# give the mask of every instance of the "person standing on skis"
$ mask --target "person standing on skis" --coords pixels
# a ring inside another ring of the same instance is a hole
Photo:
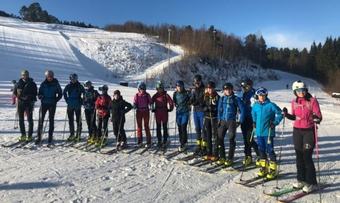
[[[67,112],[69,123],[70,135],[67,141],[80,141],[82,127],[81,108],[83,102],[82,99],[84,92],[84,87],[79,83],[77,74],[74,73],[70,75],[69,80],[70,78],[70,83],[66,85],[65,90],[64,88],[63,95],[65,100],[67,104]],[[74,113],[76,117],[77,128],[76,130],[76,134],[75,136],[74,117]]]
[[[215,89],[215,83],[211,81],[207,83],[207,89],[204,96],[204,103],[203,107],[204,113],[204,130],[203,145],[203,149],[206,148],[206,154],[204,157],[205,160],[217,161],[217,128],[218,104],[220,96],[218,94]]]
[[[38,97],[41,101],[41,104],[39,112],[39,120],[37,134],[37,138],[35,142],[37,144],[41,144],[43,126],[45,118],[47,111],[49,112],[49,124],[48,141],[48,145],[52,145],[53,143],[54,121],[57,103],[62,97],[62,90],[58,80],[54,77],[54,73],[50,70],[46,70],[45,75],[46,79],[42,82],[39,88]]]
[[[90,144],[94,144],[95,142],[97,128],[96,124],[96,120],[95,103],[99,95],[99,94],[94,88],[92,85],[92,82],[88,80],[84,84],[85,89],[83,98],[83,102],[84,110],[86,121],[88,128],[88,137],[87,142]]]
[[[37,100],[36,98],[37,96],[37,88],[36,84],[33,79],[29,77],[29,73],[26,69],[21,72],[21,78],[16,84],[14,88],[13,93],[17,99],[17,108],[19,119],[19,124],[21,135],[21,136],[18,141],[25,142],[25,141],[29,142],[33,140],[32,136],[33,132],[33,117],[34,105]],[[26,134],[24,119],[25,114],[26,114],[29,125],[28,130],[28,134]]]
[[[261,167],[258,173],[257,172],[258,176],[263,177],[270,180],[276,178],[277,172],[276,153],[275,155],[274,148],[275,126],[279,125],[283,117],[281,109],[274,103],[269,100],[268,95],[268,90],[263,87],[259,87],[255,93],[257,100],[253,106],[252,110],[253,126],[255,129],[255,136],[256,134],[259,149],[260,157],[259,165]]]
[[[108,87],[107,85],[104,85],[98,89],[102,92],[102,94],[98,96],[96,101],[95,104],[95,110],[96,108],[98,122],[97,127],[97,131],[96,146],[98,147],[102,147],[107,145],[108,137],[108,121],[110,116],[111,102],[112,102],[111,98],[108,94]]]
[[[204,102],[204,96],[205,88],[202,80],[202,76],[198,74],[194,77],[193,83],[194,87],[191,91],[191,95],[190,102],[193,106],[193,118],[195,127],[196,135],[196,140],[197,146],[195,152],[196,155],[200,155],[201,156],[205,155],[205,152],[203,152],[203,145],[202,134],[204,130],[204,112],[203,108]]]
[[[316,98],[309,93],[305,83],[301,81],[297,81],[293,83],[292,89],[296,97],[292,100],[291,105],[291,114],[289,114],[286,107],[283,108],[284,116],[290,120],[294,120],[293,135],[293,139],[296,156],[297,178],[297,182],[293,184],[293,187],[298,188],[302,188],[304,192],[308,193],[318,189],[315,168],[312,156],[316,142],[315,144],[315,133],[316,125],[320,123],[322,119],[322,116],[319,104]]]
[[[170,112],[173,110],[174,106],[173,100],[171,98],[164,89],[164,86],[162,82],[157,82],[156,87],[157,93],[154,94],[152,98],[152,103],[153,107],[152,110],[155,114],[156,125],[157,137],[158,142],[157,145],[158,148],[166,148],[168,139],[168,112]],[[161,129],[163,126],[163,142],[162,139],[162,134]]]
[[[244,120],[244,116],[245,108],[243,103],[241,99],[234,94],[233,89],[233,85],[230,83],[225,83],[223,86],[223,96],[219,99],[218,108],[218,159],[217,164],[221,165],[223,164],[228,167],[232,165],[236,146],[236,140],[235,142],[236,134],[236,129]],[[227,131],[228,131],[229,143],[229,148],[228,159],[226,159],[224,142],[224,138]],[[237,115],[240,111],[240,118],[237,122]]]
[[[252,100],[255,94],[255,90],[253,87],[253,82],[250,78],[245,80],[241,82],[242,93],[242,97],[241,97],[244,104],[245,109],[244,116],[244,120],[241,124],[241,129],[243,137],[244,145],[244,151],[245,157],[243,161],[244,166],[249,166],[253,161],[251,152],[251,148],[253,148],[256,154],[257,158],[259,157],[259,153],[257,144],[254,138],[252,114],[251,115],[252,109],[251,105],[252,105],[251,99]]]
[[[132,105],[123,99],[119,90],[115,90],[113,94],[113,99],[111,105],[112,118],[113,130],[115,136],[117,141],[117,146],[116,146],[118,150],[121,150],[127,147],[127,139],[125,131],[124,126],[126,120],[125,118],[125,114],[129,112],[132,108]]]
[[[152,102],[152,100],[150,94],[146,92],[146,83],[142,82],[138,84],[138,94],[137,92],[134,98],[133,105],[136,110],[137,130],[138,143],[137,143],[139,147],[143,147],[142,126],[142,122],[144,122],[144,129],[145,131],[147,144],[144,146],[148,148],[151,147],[151,136],[149,124],[150,116],[150,106]]]
[[[185,151],[187,148],[188,135],[187,130],[187,126],[189,118],[190,108],[190,95],[186,90],[184,86],[184,82],[180,80],[176,82],[176,90],[173,95],[173,99],[176,109],[176,123],[178,128],[180,144],[179,151]]]

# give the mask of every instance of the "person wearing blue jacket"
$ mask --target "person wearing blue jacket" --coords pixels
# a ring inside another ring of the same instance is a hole
[[[189,93],[185,90],[184,83],[183,81],[177,81],[176,84],[176,90],[173,95],[173,99],[176,109],[176,123],[178,128],[180,143],[179,151],[185,151],[187,147],[187,142],[188,138],[187,131],[187,126],[189,118],[190,106],[190,97]]]
[[[41,144],[42,134],[42,132],[44,121],[45,116],[48,110],[49,114],[49,124],[48,141],[48,145],[51,145],[53,140],[54,124],[54,120],[57,103],[62,97],[62,90],[58,80],[54,77],[54,73],[50,70],[46,70],[45,75],[46,79],[42,82],[39,88],[38,94],[38,98],[41,100],[41,104],[39,112],[39,120],[37,134],[37,138],[35,142],[37,144]]]
[[[253,161],[251,148],[253,148],[256,154],[257,158],[259,157],[259,152],[257,144],[253,138],[254,134],[253,128],[252,111],[251,102],[255,94],[255,90],[253,87],[253,82],[252,80],[248,78],[241,82],[242,94],[241,98],[242,98],[245,108],[245,117],[243,122],[241,122],[241,129],[243,137],[244,143],[244,151],[245,157],[243,161],[244,166],[249,166]]]
[[[276,156],[274,150],[275,126],[279,125],[279,124],[283,118],[282,111],[275,103],[271,102],[268,98],[268,92],[266,88],[261,87],[256,90],[255,94],[257,99],[257,100],[253,106],[252,111],[253,125],[255,129],[255,135],[256,135],[259,148],[260,156],[260,170],[257,175],[261,177],[265,177],[268,179],[272,179],[276,178],[277,172]]]
[[[223,86],[223,91],[224,95],[220,99],[218,105],[218,145],[219,159],[217,163],[221,165],[223,164],[228,167],[232,165],[236,146],[236,140],[235,142],[236,134],[236,129],[244,120],[244,114],[245,110],[244,105],[241,99],[234,94],[233,89],[233,85],[230,83],[225,83]],[[229,149],[228,158],[226,159],[224,142],[224,138],[227,131],[228,131],[229,143]],[[240,117],[239,122],[237,119],[238,112],[240,112]]]
[[[80,139],[81,131],[82,127],[81,110],[82,102],[83,104],[82,98],[85,91],[84,92],[84,87],[79,83],[77,74],[74,73],[70,75],[69,80],[70,78],[70,83],[66,86],[63,93],[65,101],[66,101],[67,105],[67,113],[69,121],[70,137],[66,140],[71,141],[79,141]],[[76,136],[74,135],[75,131],[74,126],[74,114],[76,115],[76,119],[77,127]]]

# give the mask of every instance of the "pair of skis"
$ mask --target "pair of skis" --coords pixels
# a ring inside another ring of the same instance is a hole
[[[278,199],[278,202],[287,203],[289,203],[296,200],[308,195],[320,191],[318,190],[322,190],[329,186],[328,184],[320,184],[318,189],[313,191],[309,193],[303,192],[302,189],[298,188],[290,187],[285,187],[281,189],[269,192],[263,191],[264,194],[270,196],[279,198],[280,197],[284,195],[289,194],[291,195],[287,196],[287,197],[280,199]],[[289,193],[294,193],[292,194]]]

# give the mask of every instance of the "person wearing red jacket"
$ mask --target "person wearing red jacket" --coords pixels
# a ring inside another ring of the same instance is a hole
[[[151,106],[152,100],[150,94],[146,92],[146,84],[142,81],[138,86],[138,94],[137,92],[134,98],[133,105],[134,109],[136,109],[137,129],[138,145],[140,148],[143,144],[142,135],[142,123],[144,120],[144,127],[146,135],[147,142],[146,147],[151,147],[151,136],[149,124],[150,112],[149,114],[150,108],[150,104]]]
[[[168,121],[168,112],[172,111],[174,107],[174,102],[164,89],[164,86],[162,82],[157,82],[156,87],[157,93],[153,95],[152,100],[153,109],[152,110],[155,114],[157,137],[158,141],[157,146],[159,148],[164,148],[167,146],[168,132],[168,125],[167,127]],[[163,142],[162,140],[162,136],[161,129],[163,126]]]
[[[318,189],[315,168],[312,156],[315,145],[315,130],[316,125],[320,123],[322,119],[321,111],[317,99],[309,93],[305,83],[301,81],[297,81],[293,83],[292,88],[296,97],[292,100],[291,105],[291,114],[289,114],[286,107],[283,108],[284,115],[289,119],[294,121],[293,135],[293,139],[296,156],[297,178],[297,182],[292,185],[296,188],[301,188],[304,192],[308,193]]]
[[[107,144],[108,132],[108,121],[110,116],[111,102],[112,102],[111,98],[108,94],[108,87],[107,85],[103,85],[103,86],[98,89],[103,92],[102,93],[97,99],[95,103],[95,106],[97,114],[98,121],[97,126],[97,133],[96,146],[101,147],[101,146],[105,146]]]

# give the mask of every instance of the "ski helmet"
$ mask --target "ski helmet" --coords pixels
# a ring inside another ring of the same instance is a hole
[[[106,85],[101,86],[103,87],[99,87],[99,90],[103,92],[107,92],[108,90],[108,86]]]
[[[22,70],[21,72],[21,76],[25,76],[29,77],[29,73],[28,70]]]
[[[207,85],[207,88],[215,88],[216,84],[215,86],[215,82],[211,81],[209,81]]]
[[[163,81],[158,81],[156,84],[156,89],[160,89],[164,90],[164,86],[162,82]]]
[[[120,91],[118,90],[116,90],[112,93],[115,95],[121,95]]]
[[[202,82],[202,76],[199,74],[198,74],[194,76],[194,84]]]
[[[54,72],[52,70],[49,70],[45,71],[45,77],[52,77],[53,79],[54,75]]]
[[[299,80],[297,81],[295,81],[292,86],[292,89],[294,92],[298,90],[303,90],[307,91],[307,88],[305,83]]]
[[[139,90],[146,90],[146,84],[144,82],[140,82],[137,87],[138,87]]]
[[[247,86],[252,87],[253,85],[253,81],[249,78],[244,79],[241,83],[241,87],[245,87],[244,88]]]
[[[182,88],[184,88],[184,82],[180,80],[179,79],[176,83],[176,86],[178,86]]]
[[[72,80],[78,80],[78,75],[76,73],[72,73],[72,75],[71,73],[69,79]]]
[[[88,80],[86,82],[85,80],[84,86],[88,88],[92,86],[92,82]]]
[[[223,90],[229,89],[232,90],[233,89],[233,85],[230,83],[225,83],[223,86]]]
[[[266,88],[262,87],[261,87],[257,89],[255,93],[256,96],[267,96],[268,94],[268,90]]]

